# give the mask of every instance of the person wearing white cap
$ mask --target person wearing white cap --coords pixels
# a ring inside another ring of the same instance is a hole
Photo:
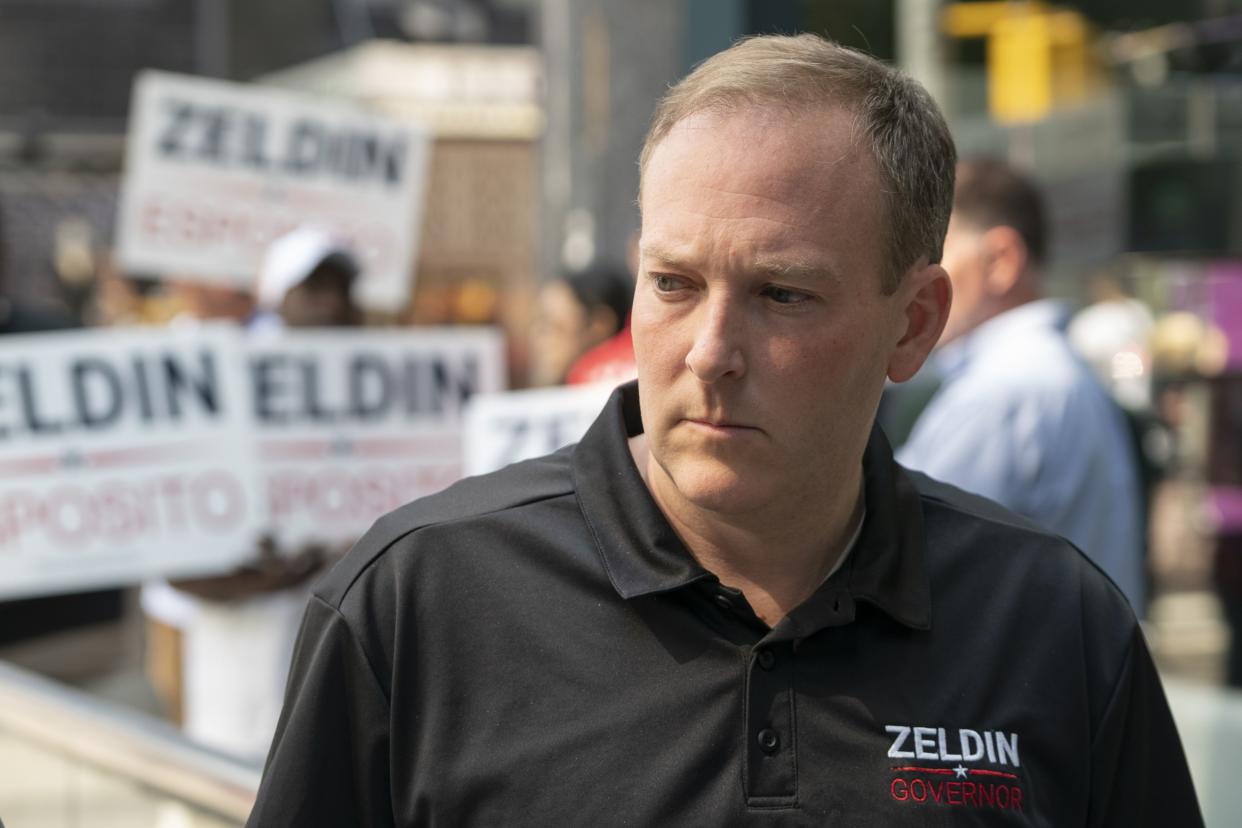
[[[352,298],[352,287],[360,270],[356,257],[348,245],[330,233],[315,227],[301,227],[276,240],[266,251],[257,279],[256,296],[260,315],[255,325],[260,328],[271,326],[300,327],[335,327],[359,324],[362,316]]]
[[[271,538],[262,540],[255,560],[225,575],[171,581],[171,585],[156,581],[144,587],[144,608],[163,624],[163,637],[170,635],[170,624],[178,628],[172,648],[174,664],[163,667],[175,671],[176,693],[164,693],[170,716],[181,723],[192,739],[252,760],[263,756],[276,724],[297,622],[309,593],[309,580],[341,552],[319,544],[308,544],[299,549],[280,552]],[[266,251],[255,283],[256,313],[245,325],[252,334],[262,335],[285,328],[337,327],[361,324],[361,313],[352,299],[351,289],[360,269],[351,248],[330,233],[305,226],[277,239]]]

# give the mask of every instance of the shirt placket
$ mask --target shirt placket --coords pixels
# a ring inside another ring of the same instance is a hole
[[[837,589],[819,596],[795,610],[770,631],[755,614],[740,591],[720,584],[713,579],[700,585],[736,644],[745,648],[744,707],[742,721],[744,793],[748,808],[773,810],[798,807],[798,744],[796,676],[798,646],[801,640],[823,629],[853,622],[856,605],[847,591]]]
[[[748,806],[754,808],[780,808],[794,806],[797,801],[797,736],[794,682],[795,655],[792,641],[768,641],[767,637],[753,648],[749,658],[746,682],[746,707],[744,719],[746,796]]]

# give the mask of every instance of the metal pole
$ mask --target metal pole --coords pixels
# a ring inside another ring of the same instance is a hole
[[[573,55],[572,51],[573,11],[571,0],[542,0],[540,7],[540,37],[544,68],[546,122],[541,148],[542,204],[540,230],[542,239],[540,268],[541,278],[557,271],[560,265],[564,219],[571,206],[573,187],[572,143],[573,127]]]
[[[896,49],[898,62],[902,69],[920,82],[937,101],[947,117],[952,109],[950,95],[946,54],[947,50],[946,41],[941,28],[940,19],[943,0],[897,0],[895,21],[896,31]]]
[[[230,0],[195,0],[195,70],[198,74],[210,77],[225,78],[229,76],[229,40]]]

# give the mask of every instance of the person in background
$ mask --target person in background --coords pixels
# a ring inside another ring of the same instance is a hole
[[[302,227],[277,239],[266,252],[256,285],[257,313],[250,327],[261,328],[273,325],[288,327],[351,327],[362,324],[362,312],[353,299],[352,289],[361,268],[347,244],[326,231],[311,227]]]
[[[1146,592],[1150,597],[1155,578],[1151,547],[1153,506],[1159,487],[1173,469],[1174,436],[1169,424],[1160,416],[1154,400],[1152,338],[1156,320],[1146,303],[1130,295],[1124,287],[1121,274],[1109,268],[1091,275],[1089,282],[1092,301],[1073,316],[1066,329],[1068,339],[1119,408],[1129,438],[1139,484],[1139,507],[1143,546],[1141,554]]]
[[[152,650],[164,655],[148,669],[172,715],[195,740],[249,758],[261,758],[274,731],[296,628],[312,577],[343,552],[312,543],[295,550],[280,550],[270,538],[262,540],[252,563],[220,576],[177,580],[144,588],[144,605],[156,620],[149,630]],[[360,269],[348,246],[325,231],[302,227],[274,241],[265,254],[251,302],[237,292],[200,286],[183,288],[192,299],[188,307],[208,318],[246,318],[248,330],[257,335],[271,334],[284,328],[326,328],[355,326],[362,316],[351,290]]]
[[[538,293],[536,319],[531,341],[531,386],[559,385],[568,381],[572,365],[586,352],[612,338],[622,329],[628,319],[633,290],[633,281],[622,270],[598,264],[586,270],[567,274],[544,285]]]
[[[1140,487],[1132,443],[1120,410],[1072,349],[1063,332],[1069,310],[1057,301],[1044,298],[1041,267],[1047,245],[1042,199],[1032,182],[1004,163],[990,158],[959,163],[953,211],[944,245],[944,266],[953,282],[953,302],[935,362],[943,381],[896,456],[903,465],[989,498],[1065,536],[1095,561],[1117,584],[1140,616],[1145,610],[1144,541]]]
[[[571,385],[608,382],[619,384],[634,379],[637,375],[630,321],[627,315],[618,333],[610,338],[588,350],[576,359],[568,372],[566,383]],[[638,273],[639,251],[639,234],[636,230],[630,237],[627,247],[627,280],[628,292],[631,298],[634,290],[634,274]]]

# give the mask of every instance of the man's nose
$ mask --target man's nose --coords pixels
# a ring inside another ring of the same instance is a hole
[[[726,298],[711,299],[702,307],[696,330],[693,344],[686,357],[685,365],[703,383],[713,383],[725,377],[740,377],[745,371],[745,361],[742,346],[744,336],[743,321],[732,301]]]

